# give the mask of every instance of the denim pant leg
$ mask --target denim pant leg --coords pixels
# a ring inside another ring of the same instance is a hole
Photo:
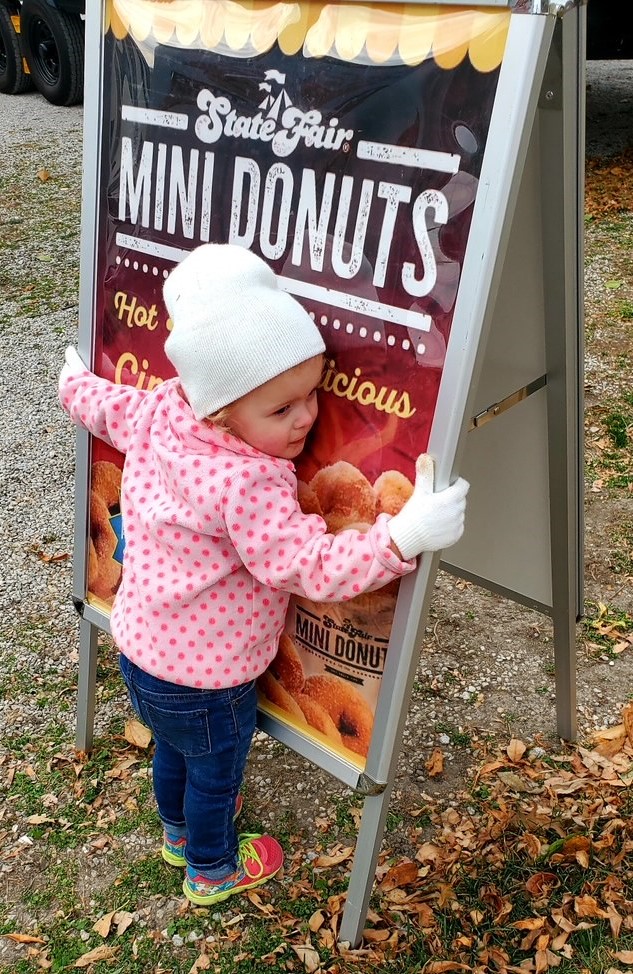
[[[199,690],[162,681],[146,673],[122,656],[121,668],[135,710],[152,731],[157,745],[154,761],[154,788],[161,818],[167,824],[179,825],[178,810],[182,794],[174,795],[173,786],[179,782],[176,755],[181,755],[185,769],[184,800],[183,807],[188,839],[186,857],[190,865],[212,878],[221,878],[234,872],[237,867],[237,837],[233,821],[235,806],[256,721],[256,692],[254,682],[219,690]]]

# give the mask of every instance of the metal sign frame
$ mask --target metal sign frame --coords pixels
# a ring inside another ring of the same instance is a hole
[[[519,418],[510,438],[536,428],[533,450],[539,477],[526,488],[547,493],[531,529],[545,536],[551,587],[537,598],[521,578],[506,585],[501,571],[480,570],[477,552],[462,551],[441,564],[446,569],[551,614],[554,623],[558,728],[562,738],[575,738],[575,624],[582,606],[581,424],[582,296],[582,164],[584,140],[584,8],[568,4],[544,14],[523,8],[512,15],[492,116],[476,202],[429,446],[436,461],[436,486],[445,487],[460,469],[485,499],[494,486],[495,471],[487,483],[477,465],[477,438]],[[426,554],[415,573],[402,579],[367,761],[363,772],[264,714],[259,720],[262,728],[365,796],[361,824],[339,939],[356,945],[360,938],[367,910],[422,638],[440,559]],[[505,262],[522,231],[515,218],[526,185],[523,179],[536,168],[540,196],[539,247],[531,254],[532,270],[541,285],[542,307],[533,308],[544,349],[544,370],[526,374],[521,387],[498,386],[499,368],[489,368],[496,337],[504,331],[496,306],[503,281],[519,270]],[[82,222],[79,349],[83,356],[91,354],[91,325],[96,309],[95,286],[98,240],[97,204],[101,175],[95,152],[102,135],[101,95],[104,81],[103,44],[103,3],[89,5],[86,27],[86,64],[89,70],[84,129],[84,190]],[[81,615],[76,746],[85,751],[91,747],[94,722],[98,629],[108,631],[108,617],[84,601],[87,567],[88,496],[78,483],[75,511],[74,601]],[[85,431],[77,431],[77,475],[90,469],[90,442]],[[505,538],[504,557],[518,558],[514,538]],[[468,516],[479,523],[476,500]],[[523,498],[504,498],[510,506],[523,504]],[[469,471],[469,454],[474,454],[473,473]],[[482,531],[495,527],[484,519]]]

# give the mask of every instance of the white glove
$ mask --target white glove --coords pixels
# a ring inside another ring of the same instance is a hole
[[[457,542],[463,534],[466,500],[469,484],[461,478],[444,490],[434,493],[434,460],[427,454],[422,454],[417,459],[414,492],[398,514],[389,521],[387,527],[392,540],[402,555],[403,560],[408,560],[425,551],[437,551],[450,546]]]
[[[86,366],[80,357],[74,346],[68,346],[65,351],[65,363],[73,373],[86,370]]]
[[[76,350],[73,346],[67,346],[65,353],[65,363],[61,371],[58,385],[60,389],[64,386],[66,382],[87,369]]]

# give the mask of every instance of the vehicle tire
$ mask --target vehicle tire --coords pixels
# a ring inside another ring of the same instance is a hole
[[[7,94],[20,94],[32,89],[33,85],[30,76],[24,71],[23,60],[20,48],[19,39],[14,27],[10,12],[5,6],[0,3],[0,92]]]
[[[48,5],[44,0],[24,0],[21,21],[25,52],[34,85],[49,102],[58,105],[71,105],[81,102],[83,98],[84,66],[84,35],[83,22],[79,16],[66,13]]]

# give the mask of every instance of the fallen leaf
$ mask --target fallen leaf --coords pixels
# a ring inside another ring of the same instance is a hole
[[[539,898],[548,897],[552,891],[560,885],[558,878],[554,873],[548,872],[540,872],[530,877],[525,884],[528,891],[532,896]]]
[[[379,929],[367,928],[362,931],[362,938],[368,942],[383,942],[389,939],[390,935],[390,931],[387,929]]]
[[[516,762],[520,761],[527,749],[527,746],[520,740],[516,739],[512,739],[506,749],[506,752],[511,761]]]
[[[198,972],[209,969],[211,961],[208,954],[200,954],[190,969],[189,974],[198,974]]]
[[[6,934],[1,934],[0,936],[18,943],[30,944],[31,943],[38,943],[43,944],[47,942],[39,937],[27,934],[17,933],[10,933]]]
[[[630,744],[633,745],[633,703],[629,703],[624,707],[622,712],[623,724]]]
[[[95,923],[92,928],[94,932],[105,938],[109,935],[111,929],[114,916],[116,911],[111,911],[100,918]]]
[[[320,910],[316,910],[311,916],[308,921],[308,926],[311,932],[316,932],[322,927],[325,922],[325,914]]]
[[[37,178],[42,182],[46,182],[51,178],[50,173],[46,168],[42,168],[37,171]]]
[[[131,925],[134,921],[134,916],[132,913],[125,911],[117,911],[114,916],[114,921],[117,925],[116,930],[116,935],[121,936]]]
[[[628,965],[633,965],[633,950],[622,950],[613,952],[613,957],[617,960]]]
[[[314,860],[314,866],[321,868],[334,866],[346,861],[353,855],[354,849],[353,847],[345,847],[340,852],[330,855],[323,855]]]
[[[379,885],[379,889],[386,891],[412,883],[418,878],[418,866],[414,863],[410,861],[403,861],[391,867]]]
[[[451,961],[435,961],[428,964],[424,967],[425,974],[444,974],[444,972],[463,971],[469,971],[472,969],[467,965]]]
[[[147,727],[137,720],[132,718],[126,721],[124,732],[124,736],[127,741],[137,747],[145,749],[149,746],[152,738],[151,732]]]
[[[313,948],[311,944],[305,944],[301,945],[291,945],[296,954],[303,963],[306,971],[310,974],[314,974],[320,967],[320,959],[317,951]]]
[[[526,781],[514,772],[504,772],[500,771],[497,776],[508,788],[518,793],[524,793],[535,794],[543,791],[543,786],[534,782],[530,782]]]
[[[436,777],[443,773],[444,769],[444,754],[440,749],[436,748],[425,763],[425,767],[428,777]]]
[[[574,897],[574,909],[578,916],[592,917],[608,919],[609,915],[608,912],[600,907],[596,899],[588,894]]]
[[[75,962],[74,967],[79,968],[87,967],[99,961],[112,959],[116,956],[117,949],[105,944],[103,944],[90,951],[83,955]]]

